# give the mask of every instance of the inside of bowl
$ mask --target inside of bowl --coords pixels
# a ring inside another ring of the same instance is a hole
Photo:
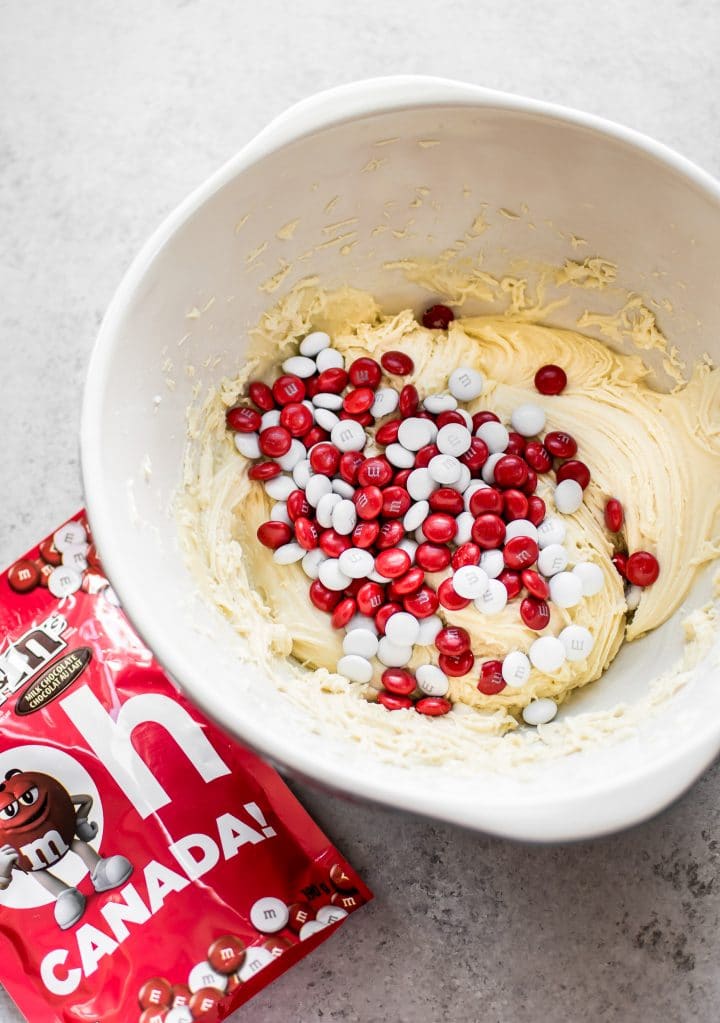
[[[483,806],[474,822],[508,834],[515,833],[506,807],[523,805],[524,821],[536,817],[538,837],[549,800],[568,799],[567,814],[586,814],[588,834],[599,811],[592,795],[600,777],[606,790],[651,770],[674,777],[679,791],[715,751],[719,702],[716,648],[663,710],[620,745],[566,758],[484,785],[453,770],[414,773],[371,760],[363,749],[318,734],[317,724],[260,677],[239,639],[217,611],[200,600],[178,550],[172,500],[180,482],[187,409],[220,380],[242,368],[250,329],[278,298],[301,280],[316,277],[327,287],[348,284],[372,292],[387,310],[426,306],[429,296],[418,267],[425,260],[472,264],[499,278],[526,278],[531,299],[541,279],[562,302],[549,313],[551,323],[574,327],[585,310],[601,316],[586,332],[602,336],[602,316],[615,314],[629,294],[637,294],[688,363],[707,351],[717,355],[720,319],[715,286],[720,207],[707,190],[658,154],[569,119],[490,103],[405,107],[341,122],[280,145],[270,136],[245,151],[155,239],[127,279],[103,329],[85,425],[96,432],[91,446],[101,454],[86,481],[90,508],[111,576],[137,627],[169,669],[212,714],[269,754],[335,786],[360,789],[366,794],[467,821],[467,807]],[[660,630],[623,650],[605,677],[574,699],[564,713],[608,707],[643,696],[650,676],[681,654],[680,612]],[[602,287],[582,274],[560,286],[550,270],[596,258],[616,266]],[[695,737],[690,773],[683,774],[672,760]],[[697,607],[711,592],[707,573],[687,604]],[[663,386],[662,352],[646,352]],[[492,304],[474,300],[463,311],[490,312]],[[619,347],[624,337],[605,333],[605,341]],[[633,812],[632,800],[624,797],[624,814]]]

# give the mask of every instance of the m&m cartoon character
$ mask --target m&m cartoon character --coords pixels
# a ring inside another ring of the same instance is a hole
[[[7,772],[0,786],[0,891],[6,890],[12,882],[12,870],[28,873],[55,898],[54,916],[58,926],[63,930],[72,927],[82,917],[86,904],[85,896],[76,888],[68,885],[51,872],[51,868],[71,852],[79,857],[90,873],[90,878],[96,892],[105,892],[126,882],[134,870],[131,864],[122,854],[102,858],[89,844],[97,834],[97,824],[88,820],[94,800],[88,795],[71,795],[58,780],[47,774],[14,769]]]

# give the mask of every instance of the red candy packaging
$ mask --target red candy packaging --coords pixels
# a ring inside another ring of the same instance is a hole
[[[270,767],[226,735],[179,694],[129,625],[102,573],[83,513],[79,514],[0,576],[0,979],[31,1023],[186,1023],[222,1020],[324,939],[372,895]]]

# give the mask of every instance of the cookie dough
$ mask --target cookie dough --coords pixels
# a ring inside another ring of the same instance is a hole
[[[225,410],[242,394],[246,380],[270,373],[310,329],[326,330],[348,363],[360,356],[399,348],[414,359],[415,373],[401,382],[414,382],[422,395],[446,389],[448,375],[457,365],[477,367],[486,379],[482,396],[466,406],[471,413],[487,406],[507,422],[514,407],[528,400],[544,406],[548,430],[567,430],[578,440],[579,456],[589,465],[593,477],[580,510],[566,519],[571,562],[594,560],[602,569],[606,580],[601,592],[566,611],[553,606],[551,628],[555,634],[570,622],[588,627],[595,643],[587,661],[566,663],[553,679],[534,669],[526,686],[487,697],[477,691],[477,666],[467,678],[451,679],[451,697],[458,705],[448,719],[471,709],[478,734],[499,735],[517,727],[517,714],[534,698],[549,697],[561,703],[572,690],[600,678],[624,642],[636,639],[666,621],[687,596],[699,567],[720,553],[720,373],[700,362],[686,384],[664,394],[648,385],[649,372],[639,355],[620,354],[586,335],[502,316],[461,318],[445,332],[429,331],[418,324],[411,310],[385,315],[371,296],[348,288],[330,294],[314,288],[290,294],[278,308],[268,312],[254,334],[248,367],[240,377],[225,381],[191,417],[185,483],[178,510],[184,546],[202,589],[232,622],[270,672],[289,656],[298,696],[334,718],[345,713],[350,733],[361,717],[365,728],[398,731],[382,708],[368,704],[358,711],[357,699],[371,695],[379,677],[363,690],[334,674],[343,638],[308,600],[308,579],[298,564],[279,568],[255,537],[256,528],[269,517],[271,504],[262,487],[246,478],[250,463],[237,451],[225,428]],[[603,507],[610,496],[623,502],[628,549],[654,551],[662,568],[658,582],[642,592],[637,608],[629,615],[622,580],[610,562],[614,544],[603,523]],[[526,649],[536,636],[521,622],[516,600],[495,616],[480,616],[472,607],[455,613],[440,609],[442,618],[469,631],[476,659],[500,658],[513,648]],[[532,384],[537,368],[549,362],[564,367],[570,384],[560,396],[539,395]],[[434,648],[419,648],[410,667],[435,659]],[[538,491],[553,512],[551,495],[541,484]],[[446,573],[429,578],[436,585]]]

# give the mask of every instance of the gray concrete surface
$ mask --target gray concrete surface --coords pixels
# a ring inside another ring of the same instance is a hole
[[[573,105],[628,123],[678,148],[711,171],[720,172],[719,20],[708,3],[637,0],[526,2],[367,0],[362,6],[330,0],[216,0],[88,0],[0,2],[0,370],[2,412],[0,561],[5,564],[82,503],[76,435],[84,371],[99,320],[125,267],[150,230],[193,187],[284,106],[320,88],[359,77],[396,72],[439,73]],[[720,772],[716,766],[682,801],[658,819],[622,836],[563,848],[522,847],[328,797],[298,785],[296,791],[373,887],[377,899],[318,951],[237,1014],[246,1023],[312,1023],[323,1020],[512,1023],[643,1020],[650,1023],[714,1019],[720,995],[720,886],[715,882],[720,854]],[[19,1019],[5,997],[0,997],[0,1021]]]

